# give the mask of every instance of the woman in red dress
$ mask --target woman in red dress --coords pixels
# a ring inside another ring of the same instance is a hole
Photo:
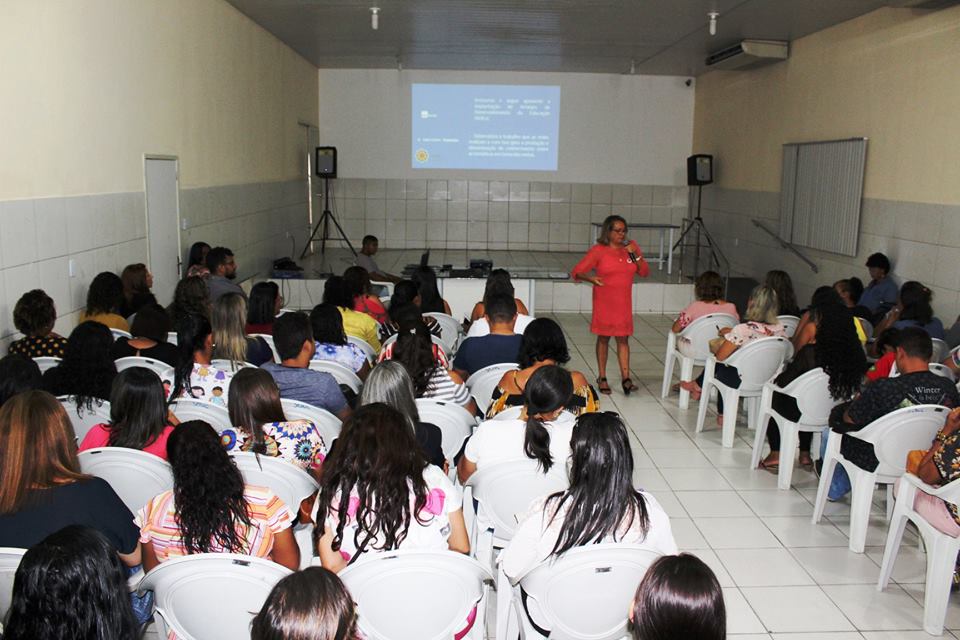
[[[605,375],[609,341],[612,335],[617,342],[617,354],[622,380],[623,392],[628,395],[636,387],[630,378],[629,365],[629,337],[633,334],[632,285],[635,275],[642,277],[649,275],[649,265],[643,258],[638,246],[633,240],[626,240],[627,227],[625,219],[617,215],[611,215],[604,220],[599,241],[574,268],[571,273],[572,279],[588,282],[593,285],[593,295],[591,332],[597,335],[596,348],[599,375],[598,388],[601,393],[609,395],[611,391]],[[594,276],[587,275],[592,271],[596,272]]]

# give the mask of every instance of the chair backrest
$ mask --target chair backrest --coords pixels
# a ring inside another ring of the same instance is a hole
[[[483,583],[493,579],[488,569],[475,559],[447,550],[398,550],[382,553],[368,553],[338,574],[357,603],[358,625],[367,640],[450,640],[464,627],[468,616],[483,596]]]
[[[256,366],[248,362],[217,358],[219,359],[211,359],[211,366],[222,371],[226,371],[231,373],[235,373],[241,369],[246,368],[256,368]]]
[[[716,313],[700,317],[693,321],[678,334],[676,338],[683,338],[690,341],[691,352],[695,354],[696,359],[705,359],[710,355],[709,342],[718,336],[718,329],[723,328],[731,328],[737,324],[737,320],[732,314]]]
[[[356,345],[364,354],[371,363],[376,361],[377,357],[377,353],[373,346],[359,337],[347,335],[347,342]]]
[[[937,338],[932,338],[932,355],[930,361],[932,363],[941,363],[947,356],[950,352],[950,347],[944,340]]]
[[[779,315],[778,318],[779,322],[784,326],[787,338],[792,338],[795,333],[799,323],[800,319],[799,317],[792,315]]]
[[[168,637],[171,631],[181,640],[233,640],[250,637],[250,623],[277,582],[291,573],[289,569],[269,560],[237,554],[212,553],[190,555],[165,561],[146,574],[138,587],[141,592],[151,590],[155,592],[157,616],[161,621],[158,637]]]
[[[298,420],[302,419],[309,420],[315,424],[323,437],[325,443],[329,449],[334,441],[338,438],[341,430],[342,424],[339,418],[325,409],[295,400],[282,398],[281,402],[285,417],[289,420]]]
[[[354,393],[359,394],[362,387],[362,382],[355,372],[340,363],[328,360],[311,359],[308,367],[312,370],[319,371],[331,374],[339,384],[347,385]]]
[[[234,452],[231,456],[242,474],[246,484],[266,486],[286,504],[295,518],[300,508],[300,503],[318,490],[319,485],[307,472],[291,462],[278,458],[246,452]]]
[[[171,379],[174,375],[174,368],[165,362],[149,358],[134,356],[120,358],[115,360],[115,367],[118,372],[135,367],[140,367],[145,368],[154,372],[162,379]]]
[[[191,420],[202,420],[207,422],[219,433],[233,427],[227,408],[196,398],[180,397],[169,407],[180,422]]]
[[[466,486],[471,487],[473,492],[473,498],[479,502],[478,518],[492,526],[496,538],[504,541],[511,539],[517,526],[516,516],[525,512],[534,500],[552,493],[565,490],[569,485],[565,463],[553,464],[549,473],[544,474],[535,460],[525,458],[499,463],[478,469],[467,481]]]
[[[478,370],[467,379],[466,383],[471,395],[476,401],[479,408],[484,412],[489,405],[495,389],[500,380],[506,372],[520,369],[516,363],[500,363],[487,366]]]
[[[467,411],[458,405],[425,398],[415,400],[421,421],[433,424],[440,428],[442,436],[442,449],[446,459],[452,461],[462,447],[464,442],[473,432],[476,422],[475,418]]]
[[[248,337],[255,338],[262,338],[267,343],[271,350],[273,354],[275,361],[279,363],[281,361],[280,356],[275,346],[273,336],[268,334],[248,334]]]
[[[520,580],[521,587],[537,604],[546,624],[551,630],[550,638],[562,640],[618,640],[627,635],[626,625],[629,605],[638,585],[650,566],[661,555],[654,551],[635,545],[611,544],[597,544],[572,549],[558,558],[550,558],[534,568]]]
[[[127,331],[119,329],[114,328],[110,328],[110,330],[115,340],[116,340],[122,337],[124,338],[131,339],[132,337],[131,333]]]
[[[77,404],[75,397],[71,396],[61,396],[57,397],[70,419],[78,444],[82,442],[89,431],[95,425],[110,422],[110,402],[103,400],[93,400],[89,409],[82,405]]]
[[[929,365],[929,371],[937,375],[948,379],[956,383],[956,377],[953,371],[947,366],[941,363],[932,361]]]
[[[950,409],[940,405],[916,405],[896,410],[872,422],[859,431],[843,436],[848,437],[852,436],[873,444],[875,453],[879,463],[876,471],[878,475],[897,476],[904,474],[907,453],[912,450],[929,448],[932,439],[943,425]]]
[[[77,454],[82,472],[104,479],[110,485],[131,512],[135,514],[153,497],[173,488],[173,477],[171,467],[167,462],[152,454],[137,450],[120,447],[105,447],[86,450]]]
[[[831,396],[829,388],[829,377],[822,368],[818,367],[804,373],[783,388],[783,393],[796,399],[798,408],[801,415],[800,424],[823,426],[828,423],[830,411],[843,400],[834,400]]]
[[[429,312],[422,315],[435,318],[440,325],[441,333],[441,338],[446,354],[453,355],[462,334],[462,327],[458,321],[453,317],[447,314],[438,312]]]
[[[792,351],[792,346],[788,339],[781,337],[769,337],[755,340],[739,348],[729,357],[723,363],[736,367],[741,379],[740,391],[757,391],[764,384],[773,378],[777,371]]]
[[[0,620],[6,620],[6,616],[12,602],[13,585],[16,571],[26,550],[27,549],[16,548],[0,547]]]
[[[59,365],[62,361],[60,357],[45,356],[31,358],[37,364],[41,373],[43,373],[50,369]]]
[[[178,335],[176,331],[169,331],[167,337],[167,342],[175,346],[178,345]]]
[[[866,337],[867,341],[872,340],[874,332],[874,327],[872,323],[868,320],[864,318],[858,316],[855,320],[859,321],[861,327]]]

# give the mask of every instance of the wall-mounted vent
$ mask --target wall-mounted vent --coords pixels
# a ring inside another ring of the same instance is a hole
[[[712,69],[737,70],[750,69],[774,63],[789,58],[789,43],[784,41],[762,40],[745,40],[713,53],[706,58],[706,66]]]

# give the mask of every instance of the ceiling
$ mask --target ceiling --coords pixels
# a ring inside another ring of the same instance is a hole
[[[637,74],[697,75],[703,72],[706,54],[746,38],[793,40],[888,5],[903,5],[903,0],[228,0],[231,4],[321,68],[397,68],[400,63],[404,69],[501,70],[613,73],[629,73],[632,67]],[[708,11],[719,11],[717,35],[708,35]],[[379,30],[371,29],[371,6],[379,6]]]

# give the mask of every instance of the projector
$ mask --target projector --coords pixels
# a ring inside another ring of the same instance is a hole
[[[481,271],[488,275],[493,268],[493,264],[492,260],[486,259],[472,259],[469,263],[470,270]]]

